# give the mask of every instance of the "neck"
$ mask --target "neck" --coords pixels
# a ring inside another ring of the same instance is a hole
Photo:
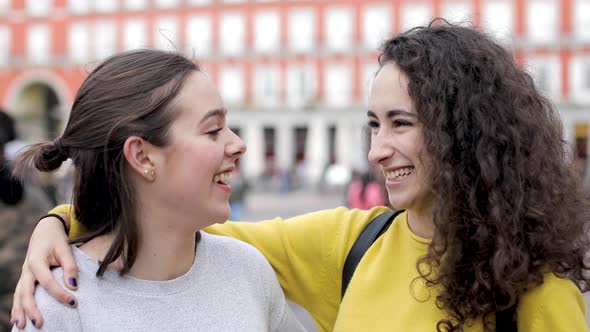
[[[175,231],[163,225],[164,227],[143,228],[142,233],[142,238],[139,242],[136,260],[128,274],[141,279],[152,280],[168,280],[176,278],[186,273],[193,265],[196,249],[195,232],[181,232]]]
[[[140,208],[136,216],[139,233],[139,238],[136,259],[128,274],[139,279],[150,280],[168,280],[176,278],[184,274],[190,269],[194,262],[196,241],[195,236],[197,230],[189,226],[194,223],[183,219],[172,211],[167,211],[154,204],[139,204]],[[97,260],[102,260],[110,247],[114,238],[114,234],[107,234],[96,238],[81,246],[82,250]],[[118,270],[122,270],[122,263],[120,259],[108,267]],[[184,224],[188,227],[180,227]]]
[[[434,232],[435,228],[433,220],[432,211],[432,207],[427,209],[408,210],[408,224],[412,232],[416,235],[423,238],[432,239],[434,236]]]

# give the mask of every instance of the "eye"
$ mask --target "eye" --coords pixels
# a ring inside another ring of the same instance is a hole
[[[215,137],[219,135],[219,134],[223,129],[223,127],[209,132],[207,132],[207,136],[208,135]]]
[[[410,122],[405,120],[399,119],[397,119],[392,121],[394,127],[410,126],[413,124]]]
[[[370,131],[371,135],[376,135],[377,132],[379,128],[379,124],[378,122],[373,120],[369,120],[367,123],[368,128]]]

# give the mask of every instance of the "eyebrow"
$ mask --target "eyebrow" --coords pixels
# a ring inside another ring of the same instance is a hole
[[[221,117],[225,117],[227,113],[227,109],[223,108],[219,108],[221,109],[216,109],[208,111],[200,121],[199,123],[201,124],[211,117],[217,117],[215,116]]]
[[[398,109],[394,109],[386,112],[386,116],[389,118],[399,115],[403,116],[407,116],[416,118],[418,116],[415,114],[404,110]],[[377,118],[377,116],[372,110],[368,110],[367,112],[367,116],[373,117]]]

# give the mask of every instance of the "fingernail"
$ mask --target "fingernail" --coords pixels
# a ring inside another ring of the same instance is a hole
[[[75,300],[74,299],[70,299],[69,304],[70,306],[74,306],[75,304]]]
[[[15,325],[18,325],[19,324],[19,320],[18,319],[15,321]]]
[[[31,321],[34,326],[36,326],[36,321],[37,323],[36,319],[32,319],[32,321]]]
[[[68,280],[70,285],[74,287],[77,287],[77,280],[74,278],[69,278],[69,280]]]

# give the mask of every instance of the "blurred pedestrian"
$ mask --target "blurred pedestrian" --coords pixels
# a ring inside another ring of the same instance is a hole
[[[231,212],[229,220],[236,221],[243,220],[244,215],[246,207],[246,197],[249,190],[249,184],[245,178],[244,178],[239,170],[236,170],[229,182],[232,188],[232,192],[229,198]]]
[[[362,173],[353,175],[352,179],[347,188],[347,207],[355,209],[368,210],[372,208],[386,205],[386,193],[384,188],[383,179],[378,181],[375,174],[375,170],[371,169]]]
[[[17,283],[26,253],[26,249],[37,219],[44,215],[51,204],[40,188],[32,184],[25,185],[12,176],[13,160],[7,159],[4,147],[18,138],[14,119],[5,110],[0,110],[0,332],[9,331],[11,327],[10,319],[14,289]]]

